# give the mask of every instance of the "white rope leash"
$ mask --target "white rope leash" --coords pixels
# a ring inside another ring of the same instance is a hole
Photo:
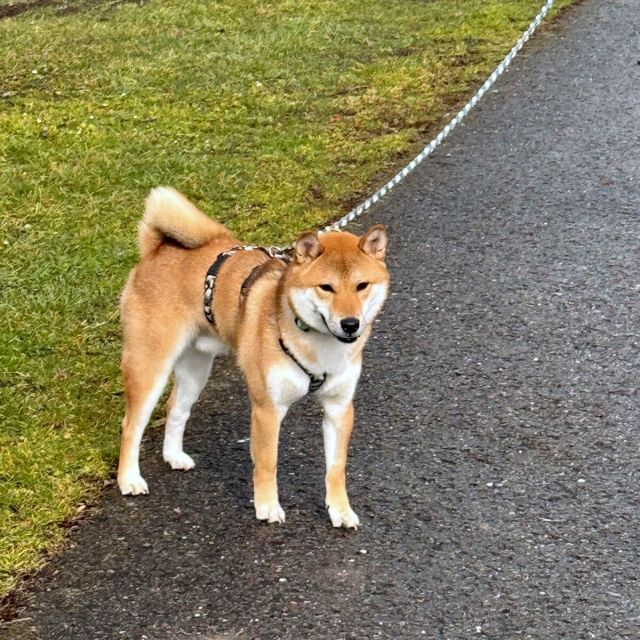
[[[511,50],[469,101],[440,132],[414,159],[385,184],[361,204],[353,209],[337,221],[324,228],[323,232],[342,228],[356,219],[397,185],[434,151],[440,144],[467,115],[505,71],[519,52],[534,33],[553,5],[554,0],[547,0],[538,14]]]

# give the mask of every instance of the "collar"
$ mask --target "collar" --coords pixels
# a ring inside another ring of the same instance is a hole
[[[328,374],[324,373],[322,376],[317,376],[309,371],[295,356],[287,347],[280,336],[279,341],[280,346],[285,354],[290,357],[293,361],[309,378],[309,384],[308,393],[312,393],[318,390],[326,380]]]
[[[295,323],[298,328],[305,333],[310,331],[311,327],[304,322],[301,318],[296,315],[295,318]]]

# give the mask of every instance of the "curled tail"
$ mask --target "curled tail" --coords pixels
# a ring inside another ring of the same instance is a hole
[[[169,239],[188,249],[196,248],[205,244],[216,237],[230,237],[230,233],[223,225],[211,219],[203,213],[185,197],[174,189],[167,187],[158,187],[151,190],[146,202],[145,213],[138,230],[138,244],[141,257],[145,257],[154,251]]]

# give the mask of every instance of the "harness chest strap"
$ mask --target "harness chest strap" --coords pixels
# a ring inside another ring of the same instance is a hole
[[[316,391],[320,388],[327,378],[327,374],[325,373],[321,376],[317,376],[308,370],[294,355],[286,346],[282,338],[279,338],[279,343],[284,353],[291,358],[294,362],[309,378],[309,385],[308,394]]]

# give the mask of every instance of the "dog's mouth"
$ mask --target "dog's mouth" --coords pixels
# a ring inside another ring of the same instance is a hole
[[[346,344],[350,344],[355,342],[359,337],[359,335],[351,336],[344,336],[336,334],[330,327],[324,315],[320,314],[325,326],[331,335],[332,335],[339,341]]]

